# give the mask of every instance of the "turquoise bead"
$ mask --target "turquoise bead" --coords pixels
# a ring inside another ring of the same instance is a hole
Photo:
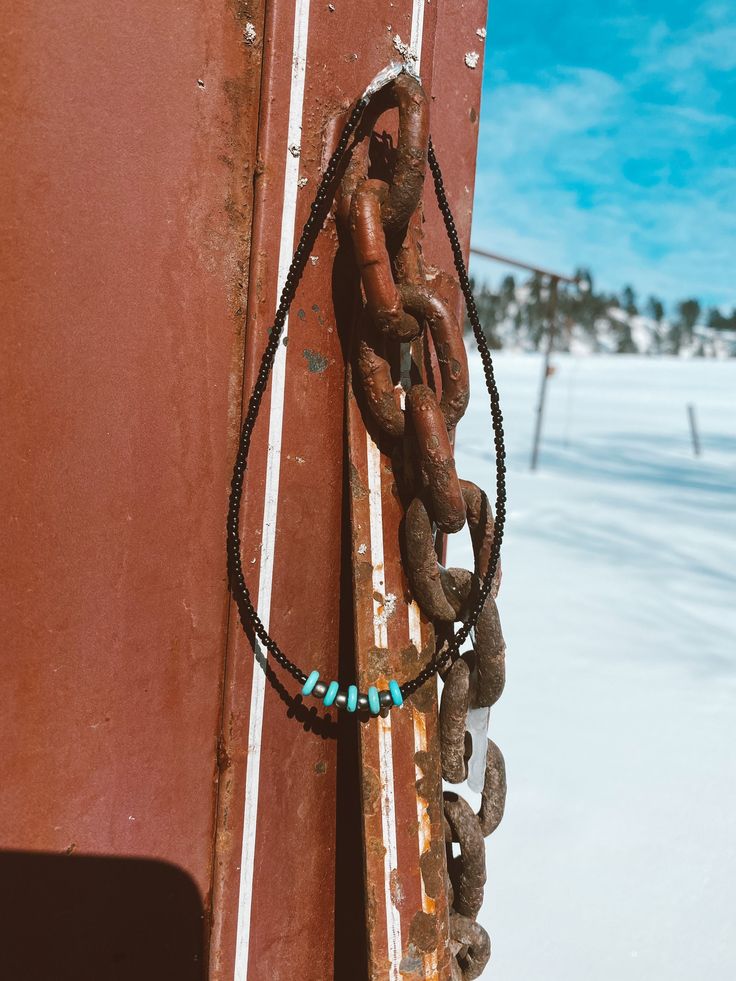
[[[339,690],[339,685],[337,681],[332,681],[329,686],[323,700],[323,704],[327,707],[331,706],[334,702]]]
[[[313,670],[310,674],[302,689],[302,695],[307,696],[311,694],[319,678],[319,673],[317,670]]]
[[[370,686],[367,693],[368,700],[371,711],[374,715],[378,715],[380,711],[380,703],[378,691],[375,686]]]
[[[358,688],[354,685],[350,685],[348,689],[347,703],[346,707],[348,712],[355,712],[357,707],[358,697]]]
[[[395,679],[389,682],[389,690],[392,697],[393,701],[396,706],[402,706],[404,699],[400,687]]]

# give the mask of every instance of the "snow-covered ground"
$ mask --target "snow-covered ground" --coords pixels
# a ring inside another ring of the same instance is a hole
[[[540,365],[538,356],[499,353],[495,359],[506,424],[510,513],[503,559],[504,577],[499,603],[507,644],[508,686],[491,715],[491,734],[506,756],[510,789],[504,821],[488,842],[488,884],[481,919],[491,934],[494,955],[484,977],[512,981],[734,981],[736,969],[736,363],[627,356],[556,357],[538,473],[529,473],[528,462]],[[472,359],[473,399],[458,432],[458,473],[492,490],[491,438],[479,362]],[[691,455],[686,403],[696,404],[704,455]],[[450,564],[469,565],[470,544],[462,534],[451,541]]]

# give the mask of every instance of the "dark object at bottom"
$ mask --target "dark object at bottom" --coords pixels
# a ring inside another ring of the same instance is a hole
[[[144,859],[15,852],[0,853],[0,957],[2,977],[8,981],[205,981],[203,906],[195,883],[183,870],[166,863]]]

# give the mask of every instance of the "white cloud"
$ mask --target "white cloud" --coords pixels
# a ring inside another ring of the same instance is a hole
[[[667,90],[689,99],[697,98],[702,102],[718,103],[720,93],[718,84],[712,74],[730,72],[736,69],[736,26],[733,22],[733,8],[729,9],[720,4],[706,4],[694,13],[693,21],[688,27],[673,32],[662,20],[637,28],[639,36],[629,35],[632,42],[632,51],[639,59],[638,69],[631,82],[640,82],[655,78]]]
[[[736,26],[726,25],[693,29],[672,34],[658,23],[651,31],[647,43],[641,51],[643,66],[643,71],[649,69],[658,74],[688,72],[696,69],[700,71],[709,70],[724,72],[736,69]]]

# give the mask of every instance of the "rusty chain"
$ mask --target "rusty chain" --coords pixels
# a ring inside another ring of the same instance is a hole
[[[440,748],[443,779],[452,784],[467,780],[469,758],[486,755],[480,809],[477,815],[463,798],[447,791],[443,795],[451,914],[452,978],[467,981],[480,977],[490,957],[490,939],[476,918],[481,907],[486,876],[484,837],[493,832],[503,816],[506,787],[504,760],[499,748],[488,738],[486,747],[473,746],[468,726],[469,713],[491,708],[503,690],[505,649],[495,600],[500,580],[500,565],[489,588],[482,588],[493,545],[494,522],[487,495],[473,483],[458,478],[453,453],[453,434],[469,403],[469,370],[461,326],[452,310],[458,283],[425,263],[421,247],[422,195],[428,158],[440,193],[441,180],[429,139],[429,104],[419,81],[403,72],[376,93],[367,109],[337,196],[337,216],[349,231],[361,279],[364,302],[355,346],[354,371],[364,408],[391,455],[399,493],[404,503],[403,550],[407,579],[419,607],[434,626],[438,651],[454,655],[438,662],[443,685],[440,709]],[[438,558],[438,535],[459,532],[467,523],[475,558],[474,571],[443,567]],[[386,180],[372,176],[371,147],[386,150],[372,133],[381,114],[395,107],[399,114],[397,147],[383,157]],[[465,621],[481,601],[471,651],[451,652],[454,622]]]

